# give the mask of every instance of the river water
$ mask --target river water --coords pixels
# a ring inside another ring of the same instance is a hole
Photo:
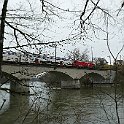
[[[89,87],[85,87],[80,89],[52,89],[47,87],[45,83],[38,81],[29,82],[32,87],[30,89],[31,95],[26,95],[10,94],[4,91],[0,91],[0,124],[118,124],[118,120],[117,117],[119,117],[120,124],[124,124],[124,95],[123,88],[118,88],[116,95],[113,86],[106,86],[108,85],[100,86],[99,85],[92,87],[94,88]],[[2,87],[6,87],[9,88],[9,84],[7,84]],[[117,116],[118,112],[120,114]]]

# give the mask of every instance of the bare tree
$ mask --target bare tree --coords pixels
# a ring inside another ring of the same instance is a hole
[[[88,30],[90,30],[90,26],[91,27],[96,37],[95,30],[96,29],[103,31],[100,27],[92,22],[93,15],[95,14],[96,10],[98,10],[104,13],[108,14],[106,10],[103,9],[98,6],[100,0],[98,0],[95,2],[91,0],[87,0],[84,2],[82,2],[83,8],[83,10],[79,9],[78,10],[74,10],[64,9],[51,2],[49,2],[45,0],[38,0],[37,2],[39,1],[41,5],[39,9],[41,8],[41,12],[40,10],[39,13],[35,6],[33,8],[33,4],[30,0],[26,0],[28,4],[26,8],[22,2],[21,5],[17,8],[19,9],[10,9],[8,8],[6,17],[5,22],[7,28],[5,29],[9,29],[4,32],[6,36],[7,41],[9,36],[9,46],[10,47],[6,47],[3,49],[8,49],[13,48],[17,50],[17,49],[23,51],[27,51],[28,48],[31,48],[38,49],[38,45],[49,45],[47,44],[52,43],[56,42],[56,41],[49,41],[43,40],[47,37],[48,39],[48,35],[47,35],[43,32],[50,30],[51,26],[50,24],[59,20],[64,19],[64,17],[67,13],[71,14],[74,18],[74,25],[71,25],[71,27],[74,27],[71,32],[69,37],[57,41],[58,43],[63,44],[63,42],[67,43],[69,41],[75,41],[80,39],[91,39],[88,35]],[[64,16],[60,13],[64,12]],[[91,8],[90,10],[90,6],[91,4]],[[11,42],[12,46],[10,46]]]
[[[98,57],[99,58],[95,57],[97,58],[94,58],[94,61],[96,65],[104,65],[108,63],[106,59],[104,58],[102,58]]]
[[[4,36],[5,22],[6,14],[7,10],[7,6],[8,0],[5,0],[3,6],[1,17],[1,21],[0,30],[0,77],[2,74],[2,69],[1,69],[3,54],[2,56],[3,52],[3,48]]]
[[[67,54],[68,58],[72,60],[76,60],[85,61],[89,61],[89,57],[88,53],[89,53],[88,49],[86,49],[82,52],[77,48],[75,48],[75,49],[68,53]]]

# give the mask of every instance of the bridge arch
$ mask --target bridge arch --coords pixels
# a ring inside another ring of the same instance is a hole
[[[73,78],[69,76],[70,75],[63,73],[65,72],[55,71],[46,71],[48,72],[44,72],[40,74],[38,74],[38,78],[42,81],[46,83],[55,87],[60,87],[61,85],[61,81],[73,81]]]
[[[90,73],[86,73],[79,79],[83,78],[88,75],[89,77],[98,78],[105,79],[102,75],[97,73],[92,72]]]
[[[56,74],[54,75],[59,76],[60,79],[65,80],[73,80],[73,78],[67,74],[63,72],[59,71],[50,71],[47,73]]]
[[[92,72],[90,73],[85,73],[85,75],[83,75],[80,79],[81,85],[87,83],[91,84],[91,83],[95,84],[96,83],[101,83],[105,81],[105,77],[104,77],[101,75],[97,73]],[[88,83],[88,81],[89,81],[89,82]]]

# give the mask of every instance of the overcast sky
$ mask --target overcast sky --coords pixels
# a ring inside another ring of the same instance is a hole
[[[110,14],[115,18],[113,19],[109,19],[109,43],[113,54],[116,55],[117,53],[121,48],[124,43],[124,21],[123,19],[124,15],[124,11],[122,10],[119,14],[119,16],[117,16],[118,10],[120,8],[122,1],[123,0],[100,0],[102,1],[98,4],[103,8],[109,10]],[[62,47],[63,46],[57,46],[57,56],[64,56],[67,51],[72,49],[74,48],[78,48],[83,51],[84,49],[88,48],[90,57],[91,57],[91,46],[92,48],[94,57],[105,57],[109,62],[109,58],[107,56],[111,55],[110,54],[107,47],[106,42],[104,39],[106,39],[106,33],[101,32],[97,31],[96,32],[99,37],[98,39],[93,36],[91,30],[89,30],[88,33],[88,38],[89,36],[91,40],[87,39],[83,40],[78,40],[75,44],[75,42],[71,44],[66,44]],[[77,32],[73,30],[77,27],[73,28],[74,22],[74,20],[79,19],[78,13],[75,13],[78,15],[76,16],[73,14],[61,12],[62,17],[65,17],[66,19],[67,20],[61,19],[63,20],[57,20],[57,18],[55,19],[56,23],[54,23],[51,27],[51,32],[46,31],[46,34],[50,36],[51,38],[47,40],[57,41],[70,37],[71,32],[75,33]],[[49,0],[51,3],[51,1],[56,5],[62,8],[71,10],[75,10],[79,11],[83,9],[83,7],[82,3],[86,2],[84,1],[86,0]],[[98,12],[94,17],[92,20],[95,23],[101,28],[103,27],[105,31],[105,25],[103,26],[104,19],[102,18],[103,16],[102,14]],[[26,0],[15,0],[9,0],[9,4],[8,9],[12,8],[16,8],[20,3],[20,1],[21,1],[21,4],[24,4]],[[39,0],[33,1],[33,4],[36,6],[34,7],[35,9],[37,5],[37,8],[40,7],[40,3]],[[52,48],[48,49],[44,49],[44,52],[48,51],[54,54],[54,49]],[[124,50],[123,50],[120,55],[123,59],[124,56]],[[0,3],[0,9],[3,2],[3,0],[1,0]],[[101,16],[101,20],[100,22],[100,18]],[[97,0],[93,0],[95,1]]]

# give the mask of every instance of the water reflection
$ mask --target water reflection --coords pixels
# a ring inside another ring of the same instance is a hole
[[[20,122],[20,119],[22,119],[22,115],[25,114],[26,110],[27,111],[29,107],[29,100],[27,99],[30,99],[26,96],[24,96],[13,94],[9,95],[11,94],[7,94],[6,99],[7,99],[6,103],[3,107],[3,108],[0,114],[0,124],[14,124],[16,121],[16,123]],[[0,93],[3,94],[5,94],[5,92]],[[7,104],[7,108],[6,106]]]
[[[41,110],[41,111],[46,108],[46,107],[50,100],[50,95],[51,97],[50,93],[50,89],[46,86],[46,83],[38,81],[35,81],[35,84],[34,82],[30,82],[30,86],[33,86],[30,88],[30,92],[31,94],[29,98],[29,103],[32,104],[33,104],[33,109],[34,107],[37,112],[37,110]]]
[[[8,109],[9,106],[10,94],[5,91],[0,90],[0,106],[1,110],[0,108],[0,114]],[[8,84],[5,85],[5,84],[1,87],[3,88],[10,88],[9,82]]]
[[[106,87],[101,86],[103,87],[84,88],[76,90],[66,89],[54,90],[47,87],[45,83],[37,81],[32,81],[34,82],[30,82],[30,86],[33,86],[30,88],[31,96],[28,96],[13,94],[10,95],[2,91],[0,92],[0,96],[7,99],[8,100],[4,106],[0,114],[0,124],[115,124],[117,123],[115,95],[114,92],[115,92],[114,88],[110,86]],[[123,88],[119,88],[117,92],[116,100],[117,100],[119,115],[122,124],[124,123],[124,95]],[[0,106],[2,103],[2,101],[0,101]]]

